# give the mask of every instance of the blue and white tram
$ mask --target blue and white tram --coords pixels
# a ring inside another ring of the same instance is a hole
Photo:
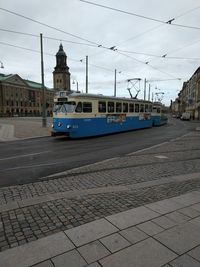
[[[134,99],[113,97],[75,92],[60,91],[56,93],[54,100],[53,120],[52,131],[52,136],[65,135],[71,138],[79,138],[103,135],[127,131],[157,126],[162,124],[161,107],[158,103],[154,106],[152,102]]]

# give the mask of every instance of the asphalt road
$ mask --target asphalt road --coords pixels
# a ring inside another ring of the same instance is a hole
[[[147,129],[123,133],[106,136],[76,140],[70,140],[64,137],[59,137],[55,138],[51,137],[47,137],[1,143],[0,144],[0,187],[4,186],[28,183],[38,181],[42,177],[74,168],[101,161],[106,159],[125,155],[160,143],[165,142],[183,135],[195,129],[197,123],[181,121],[177,119],[171,119],[168,125]]]

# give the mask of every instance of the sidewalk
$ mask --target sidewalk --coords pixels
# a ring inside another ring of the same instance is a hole
[[[46,128],[42,127],[42,118],[40,117],[13,117],[11,118],[0,118],[0,141],[11,141],[21,139],[32,138],[46,136],[50,136],[51,132],[51,130],[52,118],[47,118],[47,126]]]
[[[29,266],[46,267],[73,267],[82,267],[86,266],[95,267],[101,266],[106,267],[115,267],[142,266],[147,267],[166,266],[183,266],[187,267],[200,266],[200,191],[193,191],[193,192],[129,210],[106,217],[69,230],[63,231],[18,247],[10,249],[0,253],[0,266],[13,267],[25,267]]]
[[[43,177],[40,182],[29,184],[0,188],[0,266],[4,267],[100,267],[171,267],[200,267],[200,131],[194,131],[184,136],[144,150],[68,171],[48,177]]]

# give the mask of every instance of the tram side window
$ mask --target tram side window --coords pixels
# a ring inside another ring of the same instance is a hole
[[[144,104],[141,104],[140,107],[140,112],[144,112]]]
[[[149,112],[148,105],[149,104],[145,104],[145,112]]]
[[[130,113],[134,112],[134,104],[130,103],[129,106],[129,111]]]
[[[77,107],[76,105],[76,110],[75,110],[77,113],[81,113],[82,111],[82,102],[78,102]]]
[[[123,103],[123,112],[127,113],[128,111],[128,103]]]
[[[83,102],[83,112],[86,113],[91,113],[92,111],[92,103],[90,102]]]
[[[106,102],[100,101],[99,100],[98,107],[98,111],[101,113],[106,113]]]
[[[152,105],[149,105],[149,112],[152,112]]]
[[[118,102],[116,104],[116,111],[117,113],[121,113],[122,109],[122,103]]]
[[[114,102],[108,102],[108,113],[114,113]]]
[[[161,109],[159,108],[157,108],[157,113],[161,113]]]
[[[138,113],[139,111],[139,104],[135,104],[135,112]]]

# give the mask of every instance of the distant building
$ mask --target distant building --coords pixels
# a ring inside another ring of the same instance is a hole
[[[56,66],[54,69],[53,75],[54,89],[57,90],[65,90],[70,91],[70,75],[69,68],[67,65],[67,57],[65,52],[64,52],[62,44],[60,44],[59,49],[59,50],[56,55]]]
[[[42,86],[40,83],[35,82],[21,78],[18,74],[12,74],[8,75],[0,74],[0,116],[41,116],[42,112],[42,107],[43,103],[42,98],[43,91]],[[54,91],[49,89],[45,87],[46,91],[46,100],[47,114],[49,117],[52,113],[53,103],[53,99]]]
[[[180,113],[187,112],[188,112],[191,114],[191,118],[200,120],[200,67],[199,67],[188,81],[183,83],[183,85],[182,89],[178,95],[179,97],[178,99],[179,103],[179,107]]]

